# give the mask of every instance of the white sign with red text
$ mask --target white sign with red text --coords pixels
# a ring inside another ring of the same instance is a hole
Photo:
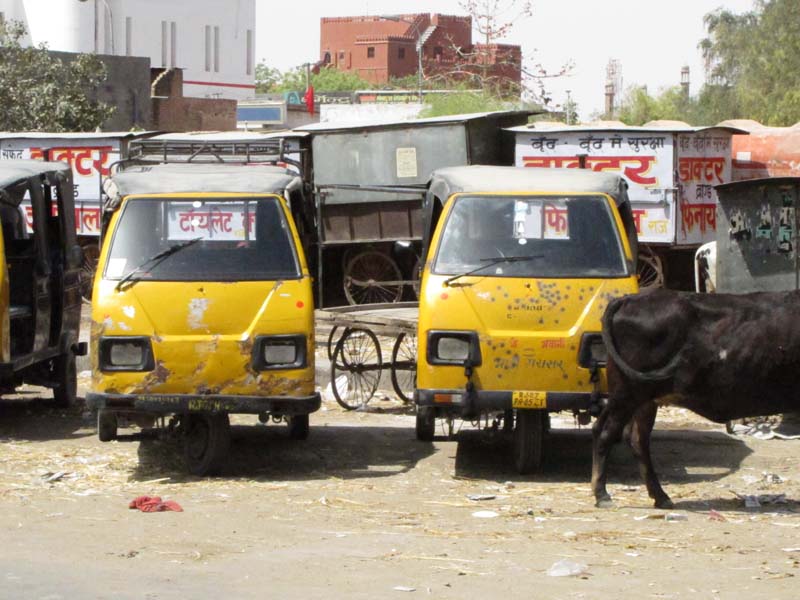
[[[716,210],[718,199],[714,186],[732,181],[731,133],[721,130],[712,129],[690,134],[679,134],[677,143],[678,157],[677,169],[680,199],[680,212],[677,230],[677,243],[682,244],[699,245],[716,239]]]
[[[583,161],[585,168],[597,171],[617,173],[625,178],[629,185],[629,193],[640,242],[674,243],[674,182],[673,173],[674,135],[669,132],[580,131],[560,132],[542,130],[517,133],[515,152],[515,164],[520,167],[539,168],[580,168]]]
[[[56,138],[0,139],[0,160],[13,159],[31,159],[44,160],[46,156],[51,161],[68,163],[72,167],[75,198],[75,214],[76,234],[86,236],[99,236],[101,223],[100,214],[100,192],[101,177],[109,175],[109,166],[120,159],[120,140],[111,137],[91,138]],[[22,204],[30,232],[32,218],[30,203],[26,198]]]

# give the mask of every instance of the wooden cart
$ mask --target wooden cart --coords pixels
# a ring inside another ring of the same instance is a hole
[[[392,387],[400,400],[406,403],[412,402],[416,383],[418,303],[413,302],[334,307],[316,311],[317,326],[326,325],[330,327],[327,342],[327,351],[330,362],[331,387],[335,398],[342,407],[348,410],[358,409],[366,405],[378,389],[382,373],[388,368]],[[389,361],[384,359],[389,343],[384,348],[379,338],[392,338]]]

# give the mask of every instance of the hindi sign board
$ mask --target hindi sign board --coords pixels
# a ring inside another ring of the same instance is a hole
[[[72,169],[73,175],[76,233],[81,236],[99,236],[101,227],[101,203],[102,199],[101,178],[107,176],[111,165],[122,158],[128,141],[136,136],[129,133],[107,134],[52,134],[22,133],[0,135],[0,160],[13,159],[27,159],[44,160],[46,156],[52,161],[68,163]],[[22,204],[30,232],[32,224],[32,212],[29,200],[25,199]]]
[[[674,134],[668,131],[582,130],[561,131],[537,130],[522,130],[516,128],[515,166],[534,168],[580,168],[582,161],[586,168],[597,171],[614,172],[624,176],[629,184],[629,195],[640,241],[654,243],[675,243],[673,158],[674,154]]]

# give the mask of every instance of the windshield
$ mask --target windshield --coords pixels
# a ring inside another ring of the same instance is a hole
[[[135,279],[169,281],[214,281],[267,280],[299,278],[301,273],[288,222],[277,198],[239,199],[132,198],[123,207],[114,235],[104,275],[106,279],[117,280],[130,276]]]
[[[434,273],[446,275],[461,275],[475,270],[475,276],[531,277],[546,278],[573,277],[620,277],[628,274],[621,241],[607,200],[602,196],[459,196],[455,200],[443,229],[433,268]]]

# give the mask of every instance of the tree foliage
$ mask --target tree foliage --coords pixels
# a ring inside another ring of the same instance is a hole
[[[94,99],[94,92],[106,78],[106,68],[95,55],[80,55],[73,61],[64,61],[48,52],[46,45],[24,47],[21,42],[26,30],[20,22],[0,22],[0,105],[3,109],[0,113],[0,131],[44,131],[57,132],[94,130],[113,115],[114,108]]]
[[[757,0],[753,10],[739,15],[722,8],[703,17],[708,36],[698,44],[705,59],[707,80],[696,97],[688,98],[679,87],[662,90],[655,96],[650,96],[644,88],[631,88],[618,115],[621,120],[629,124],[639,124],[656,119],[673,119],[686,121],[695,125],[712,125],[724,120],[743,118],[754,119],[767,125],[788,126],[800,121],[800,3],[795,0]]]
[[[447,115],[497,111],[515,108],[512,104],[494,95],[480,91],[473,91],[466,90],[458,92],[443,94],[432,94],[425,96],[425,107],[419,117],[427,118]]]
[[[307,86],[306,77],[306,67],[302,66],[283,72],[275,68],[270,67],[262,60],[256,67],[255,77],[257,93],[278,93],[305,90]],[[371,89],[373,85],[354,73],[341,71],[333,67],[322,67],[311,73],[310,81],[315,90],[329,92]]]

